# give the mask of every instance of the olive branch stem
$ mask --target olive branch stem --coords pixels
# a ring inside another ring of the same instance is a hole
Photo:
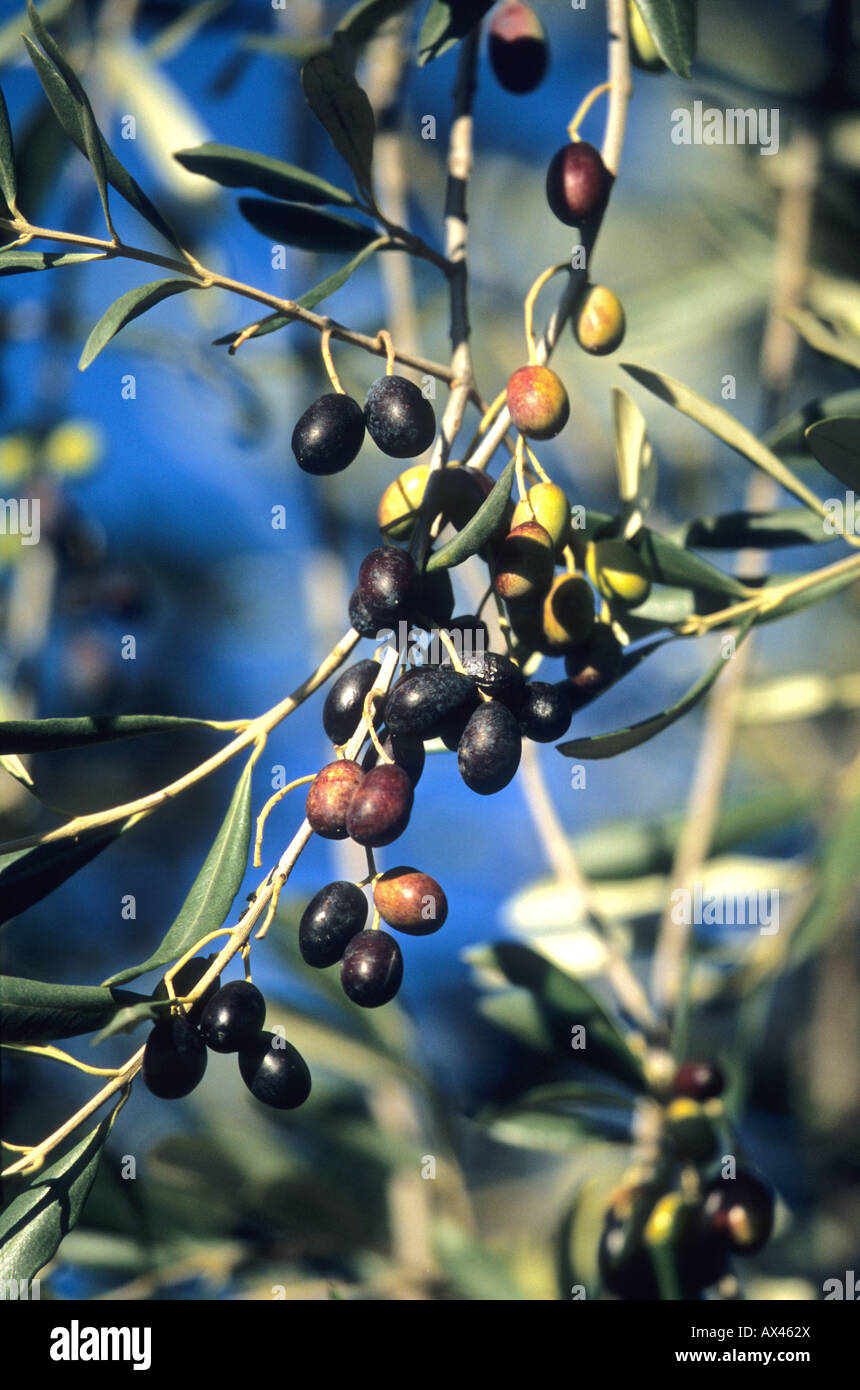
[[[199,289],[218,288],[261,304],[320,332],[329,330],[332,338],[351,344],[375,356],[386,356],[386,348],[376,337],[358,332],[325,316],[306,309],[293,300],[286,299],[201,266],[194,260],[184,261],[156,252],[130,245],[120,240],[115,241],[31,225],[24,217],[0,218],[0,228],[19,232],[19,245],[39,240],[84,247],[103,253],[100,259],[125,259],[153,265],[196,280]],[[409,352],[394,349],[397,360],[419,372],[450,383],[456,378],[452,368]],[[383,247],[416,252],[392,236],[380,240]]]

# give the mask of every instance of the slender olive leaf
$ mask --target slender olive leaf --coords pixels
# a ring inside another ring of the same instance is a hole
[[[78,364],[79,370],[84,371],[118,332],[130,322],[164,300],[176,294],[201,288],[198,282],[188,279],[171,278],[154,281],[130,290],[109,306],[92,330],[85,344]]]
[[[168,61],[179,53],[197,34],[208,21],[223,12],[231,4],[233,0],[202,0],[202,2],[194,5],[178,14],[176,19],[164,25],[146,47],[148,57],[152,62],[163,63]]]
[[[330,50],[329,40],[312,38],[302,39],[268,35],[244,35],[241,40],[241,46],[245,49],[279,57],[285,57],[302,64],[317,56]]]
[[[590,1141],[630,1144],[631,1140],[629,1125],[619,1124],[618,1119],[579,1112],[566,1115],[540,1109],[531,1109],[526,1105],[518,1105],[505,1110],[491,1112],[477,1116],[479,1125],[496,1141],[511,1146],[557,1153],[578,1151]]]
[[[78,106],[80,129],[84,144],[84,152],[92,168],[108,230],[113,235],[113,226],[110,213],[107,189],[107,177],[102,138],[88,97],[77,75],[48,31],[31,0],[28,0],[28,15],[36,37]]]
[[[493,1025],[515,1037],[520,1043],[540,1053],[549,1053],[554,1050],[555,1042],[552,1031],[533,996],[525,988],[511,987],[480,996],[476,1003],[478,1013]]]
[[[422,66],[441,55],[467,35],[491,8],[495,0],[432,0],[425,17],[418,40],[418,65]]]
[[[157,1003],[148,997],[135,996],[139,1001],[120,1008],[113,1017],[92,1040],[91,1045],[95,1046],[110,1036],[130,1033],[145,1021],[157,1019],[159,1015],[164,1016],[165,1008],[159,1008]]]
[[[0,754],[0,766],[22,785],[35,793],[35,785],[29,772],[16,754]]]
[[[689,588],[695,592],[739,599],[750,597],[750,592],[744,584],[723,572],[691,551],[644,527],[633,543],[653,582],[679,588]]]
[[[97,987],[64,985],[4,975],[0,977],[0,1035],[5,1043],[37,1045],[92,1032],[109,1024],[119,1011],[144,1002],[144,997],[134,992]]]
[[[518,942],[502,941],[492,945],[469,950],[465,958],[474,966],[500,972],[509,983],[529,990],[557,1038],[566,1037],[569,1045],[571,1026],[585,1026],[586,1045],[580,1059],[590,1067],[620,1076],[626,1083],[638,1089],[643,1085],[640,1061],[629,1048],[620,1027],[609,1015],[603,1005],[583,982],[567,974],[545,956]]]
[[[514,460],[512,459],[502,473],[489,494],[469,522],[445,545],[431,555],[426,566],[427,572],[450,568],[462,563],[480,549],[497,528],[510,496],[514,475]]]
[[[155,952],[141,964],[126,968],[103,982],[107,986],[121,984],[176,960],[204,936],[222,926],[229,912],[246,871],[251,829],[251,775],[254,761],[253,756],[246,765],[238,781],[226,815],[207,857],[178,915]]]
[[[354,196],[318,176],[278,159],[235,147],[209,142],[195,148],[175,152],[173,158],[190,172],[204,176],[223,186],[233,188],[252,188],[276,198],[308,204],[334,203],[349,207],[355,204]]]
[[[630,1111],[635,1103],[635,1096],[630,1092],[589,1083],[562,1081],[547,1084],[532,1088],[518,1097],[516,1104],[536,1109],[551,1108],[559,1104],[577,1103],[625,1110]]]
[[[26,1189],[15,1198],[0,1216],[0,1279],[32,1280],[53,1257],[63,1239],[78,1221],[95,1178],[102,1151],[117,1113],[115,1108],[100,1124],[56,1162],[37,1172]]]
[[[5,201],[6,206],[10,211],[14,209],[17,189],[13,138],[5,98],[0,88],[0,191]]]
[[[296,303],[303,308],[312,310],[321,302],[335,293],[368,258],[389,244],[389,237],[378,237],[367,245],[339,269],[297,299]],[[260,321],[254,332],[248,335],[248,339],[264,336],[281,328],[294,321],[294,315],[275,313]],[[232,345],[243,330],[238,330],[216,339],[213,345]]]
[[[636,0],[642,18],[660,56],[671,70],[679,77],[691,78],[690,64],[695,54],[696,40],[696,15],[695,0]]]
[[[87,158],[87,148],[80,107],[63,79],[54,67],[25,35],[24,42],[50,104],[62,128],[83,155]],[[112,152],[103,137],[99,135],[107,181],[153,228],[176,248],[181,249],[174,232],[145,193]]]
[[[776,423],[763,437],[762,443],[779,455],[804,453],[809,449],[804,433],[810,425],[828,417],[860,414],[860,388],[816,398]]]
[[[123,715],[119,716],[89,716],[32,720],[16,720],[0,722],[0,754],[44,752],[85,747],[95,744],[194,727],[213,728],[211,722],[202,719],[152,715]]]
[[[682,812],[658,818],[613,820],[573,838],[573,845],[580,867],[588,879],[596,881],[628,881],[668,872],[671,868],[684,820]],[[755,845],[774,832],[796,825],[809,817],[816,805],[815,792],[808,787],[792,784],[732,802],[722,808],[710,844],[711,857],[721,856],[741,846]]]
[[[620,388],[614,387],[612,391],[616,461],[619,490],[623,513],[620,525],[620,535],[630,541],[641,528],[653,502],[656,490],[656,470],[652,448],[648,439],[645,418],[632,398]]]
[[[815,543],[831,542],[840,538],[837,533],[827,534],[821,518],[805,509],[787,508],[766,512],[738,511],[696,518],[684,523],[663,538],[684,546],[694,546],[699,548],[736,550],[751,548],[766,550]]]
[[[301,205],[272,202],[256,198],[242,197],[238,204],[241,213],[254,229],[275,242],[317,252],[357,252],[379,238],[373,227],[337,215]]]
[[[681,700],[661,713],[627,728],[610,733],[593,737],[567,741],[557,746],[558,750],[567,757],[590,759],[600,759],[614,757],[650,740],[686,714],[707,694],[726,665],[726,657],[721,654],[715,662]],[[753,623],[753,615],[748,615],[738,630],[734,650],[745,640]]]
[[[0,277],[10,275],[58,268],[106,258],[103,253],[70,253],[9,250],[0,252]]]
[[[817,514],[824,515],[826,510],[819,498],[800,482],[786,465],[747,429],[725,410],[704,398],[690,388],[667,376],[629,363],[622,363],[622,368],[643,386],[665,402],[694,420],[730,447],[760,468]]]
[[[0,856],[0,923],[10,920],[46,897],[69,878],[82,869],[129,828],[134,818],[122,822],[82,832],[77,838],[60,840]]]
[[[830,330],[813,314],[807,311],[794,309],[786,312],[784,316],[793,324],[806,342],[815,350],[851,366],[856,370],[860,370],[860,350],[856,337]]]
[[[375,123],[372,107],[366,94],[354,79],[343,73],[330,53],[321,53],[304,64],[301,77],[305,98],[313,113],[325,128],[335,148],[350,167],[360,191],[372,197],[372,164]]]
[[[806,441],[820,464],[824,468],[848,488],[860,492],[860,416],[842,416],[824,419],[809,427],[805,433]]]

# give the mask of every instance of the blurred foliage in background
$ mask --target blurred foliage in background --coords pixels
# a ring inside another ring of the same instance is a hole
[[[188,1101],[165,1107],[137,1086],[114,1128],[81,1218],[42,1277],[44,1297],[291,1298],[569,1298],[572,1284],[598,1289],[595,1255],[606,1202],[629,1162],[640,1074],[619,1027],[607,1014],[605,1048],[584,1067],[565,1039],[605,998],[599,944],[545,864],[520,787],[476,805],[441,758],[430,759],[417,812],[396,858],[422,863],[444,883],[452,911],[444,931],[408,952],[401,999],[378,1013],[353,1009],[329,976],[305,968],[295,945],[300,908],[324,881],[365,872],[352,847],[312,842],[253,967],[271,1012],[310,1063],[315,1089],[303,1110],[281,1117],[252,1102],[228,1058],[211,1057],[206,1081]],[[318,480],[297,472],[287,446],[293,421],[326,386],[317,336],[294,324],[231,355],[211,342],[254,317],[226,296],[183,296],[130,326],[83,376],[75,370],[82,343],[106,305],[142,277],[122,262],[5,279],[0,286],[0,493],[41,499],[42,543],[29,548],[0,536],[0,718],[142,712],[230,719],[258,714],[299,683],[346,628],[346,601],[360,557],[377,542],[376,502],[394,467],[369,444],[347,474]],[[857,370],[814,349],[815,327],[856,336],[860,310],[854,267],[860,157],[856,49],[833,52],[834,3],[702,4],[693,81],[637,71],[622,169],[599,247],[599,277],[622,296],[629,326],[624,352],[716,399],[727,373],[737,381],[731,412],[758,433],[811,402],[836,399],[857,415]],[[858,587],[756,635],[726,797],[702,878],[707,892],[777,890],[788,931],[765,937],[754,928],[696,928],[688,1056],[717,1056],[732,1082],[728,1108],[745,1147],[782,1195],[775,1239],[744,1271],[747,1297],[814,1298],[856,1258],[858,1118],[857,846],[860,841]],[[302,100],[298,62],[348,7],[311,0],[290,3],[51,0],[40,8],[82,75],[111,145],[133,111],[138,135],[120,151],[205,264],[276,293],[296,296],[334,270],[343,258],[291,251],[286,271],[272,268],[269,245],[239,217],[234,194],[179,168],[171,153],[212,139],[280,157],[340,182],[343,168]],[[482,52],[470,207],[475,374],[490,399],[522,356],[522,296],[542,265],[570,254],[543,196],[543,171],[581,94],[605,77],[604,7],[539,0],[553,52],[549,79],[532,97],[512,98],[495,87]],[[225,812],[232,781],[220,774],[162,811],[1,932],[4,972],[89,985],[150,952],[177,911]],[[701,709],[648,746],[588,767],[586,788],[571,789],[569,761],[541,748],[548,788],[603,909],[645,976],[666,894],[702,725]],[[389,85],[392,43],[414,49],[414,15],[367,49],[359,75],[403,153],[386,193],[402,197],[412,227],[436,245],[441,233],[453,52]],[[23,15],[7,2],[0,31],[2,81],[16,134],[20,203],[32,220],[101,235],[99,202],[86,165],[62,134],[22,51]],[[774,274],[777,212],[798,130],[814,139],[820,161],[802,342],[792,378],[776,396],[760,376],[760,354]],[[29,760],[43,803],[77,813],[129,800],[177,776],[212,747],[204,729]],[[609,390],[621,376],[613,360],[588,359],[568,336],[552,361],[570,391],[572,426],[540,458],[573,500],[610,511],[616,500]],[[691,422],[639,393],[660,467],[654,526],[743,508],[748,475],[742,461]],[[337,319],[372,335],[383,323],[439,361],[448,357],[447,297],[435,268],[415,261],[410,290],[380,256],[325,303]],[[92,1092],[92,1081],[46,1061],[3,1055],[4,1137],[25,1144],[48,1132]],[[576,722],[577,737],[621,727],[671,704],[703,669],[698,643],[671,642]],[[779,108],[782,150],[673,145],[671,112],[692,103]],[[271,738],[253,798],[255,815],[269,794],[268,764],[299,777],[327,759],[318,695]],[[15,840],[54,822],[18,779],[0,780],[0,839]],[[821,487],[798,420],[771,436],[802,479]],[[335,343],[343,385],[361,398],[380,363]],[[266,847],[280,852],[296,825],[296,804],[287,799],[269,822]],[[98,1065],[119,1065],[131,1051],[127,1037],[100,1043]],[[803,570],[809,551],[787,548],[778,569]],[[468,575],[457,573],[462,609],[473,607]],[[833,101],[836,60],[852,83]],[[426,114],[436,116],[438,139],[420,138]],[[132,633],[138,657],[122,660],[121,638]],[[287,507],[287,531],[271,528],[276,505]],[[122,918],[124,895],[135,896],[136,919]],[[91,1062],[86,1039],[69,1049]]]

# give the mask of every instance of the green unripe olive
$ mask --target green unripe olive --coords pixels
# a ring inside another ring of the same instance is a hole
[[[666,1131],[679,1157],[703,1164],[713,1157],[717,1149],[717,1136],[712,1124],[699,1102],[687,1097],[679,1097],[670,1102],[666,1112]]]
[[[566,390],[560,378],[550,368],[536,364],[530,364],[517,369],[507,383],[506,400],[512,423],[525,436],[539,440],[549,440],[561,432],[569,418],[569,402]]]
[[[570,530],[570,503],[564,491],[554,483],[541,482],[530,488],[525,499],[516,504],[512,520],[513,527],[532,521],[539,523],[551,537],[556,554],[560,553],[567,544]]]
[[[630,39],[630,56],[635,66],[643,70],[657,72],[666,70],[666,65],[659,54],[643,19],[635,0],[628,0],[628,15]]]
[[[634,548],[622,541],[609,539],[590,543],[586,553],[586,567],[589,578],[603,597],[633,608],[642,604],[648,597],[651,587],[650,579],[643,563]]]
[[[614,352],[621,344],[625,335],[626,321],[623,306],[613,291],[606,286],[594,285],[587,289],[580,304],[574,323],[574,331],[578,344],[591,355],[600,356]]]
[[[551,536],[538,522],[532,520],[520,524],[508,533],[498,548],[496,556],[495,591],[502,599],[514,601],[532,597],[542,597],[550,586],[554,568],[554,548]]]
[[[543,604],[542,619],[543,642],[540,648],[545,654],[555,655],[573,651],[590,637],[594,624],[594,596],[591,588],[583,576],[564,574],[554,580]]]
[[[416,464],[404,471],[386,487],[380,499],[378,507],[378,525],[383,534],[391,540],[404,540],[411,535],[426,488],[429,471],[429,464]]]

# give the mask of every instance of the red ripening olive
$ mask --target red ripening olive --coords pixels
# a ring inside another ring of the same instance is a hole
[[[404,769],[395,763],[381,763],[367,772],[351,799],[346,814],[346,829],[351,838],[365,847],[378,848],[390,844],[402,834],[408,823],[412,808],[414,793],[413,783]]]
[[[440,929],[447,918],[448,905],[445,893],[437,881],[427,874],[408,866],[399,866],[384,873],[374,884],[374,903],[384,921],[389,925],[409,935],[418,936],[429,935]]]
[[[525,436],[539,440],[548,440],[558,435],[569,420],[569,401],[565,387],[556,373],[546,366],[530,364],[515,370],[507,383],[506,400],[512,423]]]
[[[574,141],[562,147],[553,157],[548,168],[546,180],[546,195],[551,211],[564,225],[585,228],[598,219],[605,209],[612,183],[612,178],[598,150],[587,141]]]
[[[700,1102],[718,1097],[724,1092],[725,1080],[722,1072],[715,1064],[707,1061],[687,1061],[679,1067],[672,1084],[675,1096],[691,1098]]]
[[[542,81],[548,66],[549,52],[544,29],[538,17],[531,7],[516,0],[511,0],[496,12],[489,29],[489,56],[492,69],[500,85],[511,94],[525,94],[534,90]]]
[[[535,521],[526,521],[518,525],[506,535],[496,551],[493,585],[496,593],[507,602],[529,598],[542,598],[551,585],[554,569],[554,555],[552,538],[542,525]]]
[[[365,778],[365,774],[357,762],[343,759],[331,762],[320,770],[308,790],[305,814],[313,830],[323,838],[337,840],[347,838],[347,812],[353,796]]]

